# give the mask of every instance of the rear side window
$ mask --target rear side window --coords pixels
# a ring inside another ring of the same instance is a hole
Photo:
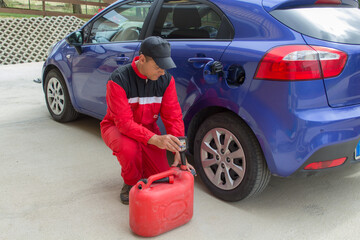
[[[271,15],[287,26],[302,34],[319,39],[333,42],[349,44],[360,44],[360,11],[358,8],[342,7],[311,7],[307,8],[299,8],[275,10],[271,12]]]
[[[193,0],[183,0],[179,1],[169,0],[165,0],[162,6],[155,24],[153,35],[162,37],[168,39],[233,39],[233,30],[231,25],[224,15],[215,10],[213,7],[207,4]]]

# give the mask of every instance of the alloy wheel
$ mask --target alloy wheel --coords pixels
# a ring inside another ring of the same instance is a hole
[[[223,128],[215,128],[207,132],[202,141],[200,153],[202,167],[208,179],[217,187],[224,190],[231,190],[237,187],[242,181],[244,177],[246,168],[245,153],[239,141],[233,133]]]
[[[59,115],[63,112],[65,103],[65,97],[63,88],[60,82],[57,78],[53,77],[49,80],[49,81],[47,85],[47,99],[49,106],[51,110],[54,114]]]

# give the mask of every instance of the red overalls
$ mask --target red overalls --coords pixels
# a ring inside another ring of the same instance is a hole
[[[148,178],[149,176],[169,169],[169,165],[166,157],[166,150],[160,149],[153,145],[148,145],[147,142],[154,134],[161,134],[156,122],[160,114],[167,133],[176,136],[184,136],[184,124],[182,118],[182,112],[177,97],[174,78],[167,72],[156,81],[148,80],[146,84],[146,76],[142,75],[138,70],[135,63],[138,58],[137,56],[131,64],[122,66],[113,72],[107,84],[106,100],[107,102],[107,113],[103,120],[100,124],[102,137],[107,146],[111,149],[121,165],[121,174],[126,184],[133,185],[142,178]]]

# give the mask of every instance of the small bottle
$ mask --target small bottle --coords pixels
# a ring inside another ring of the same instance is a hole
[[[186,157],[185,153],[187,148],[187,142],[186,144],[187,138],[185,137],[178,137],[178,140],[179,138],[181,145],[180,143],[180,148],[181,150],[179,151],[180,155],[181,162],[180,169],[185,170],[187,170]]]
[[[180,143],[180,148],[181,150],[179,151],[180,155],[181,162],[180,169],[183,170],[187,170],[186,153],[185,155],[187,148],[187,138],[185,137],[178,137],[178,140],[179,138],[181,145]],[[191,172],[193,176],[196,176],[196,174],[195,170],[191,169],[190,168],[190,172]]]

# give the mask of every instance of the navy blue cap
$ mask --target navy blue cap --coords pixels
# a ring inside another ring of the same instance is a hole
[[[146,56],[151,57],[160,68],[165,69],[175,68],[176,66],[171,57],[171,50],[170,43],[164,39],[160,37],[155,36],[151,36],[143,40],[143,41],[140,47],[140,54],[144,54]]]

